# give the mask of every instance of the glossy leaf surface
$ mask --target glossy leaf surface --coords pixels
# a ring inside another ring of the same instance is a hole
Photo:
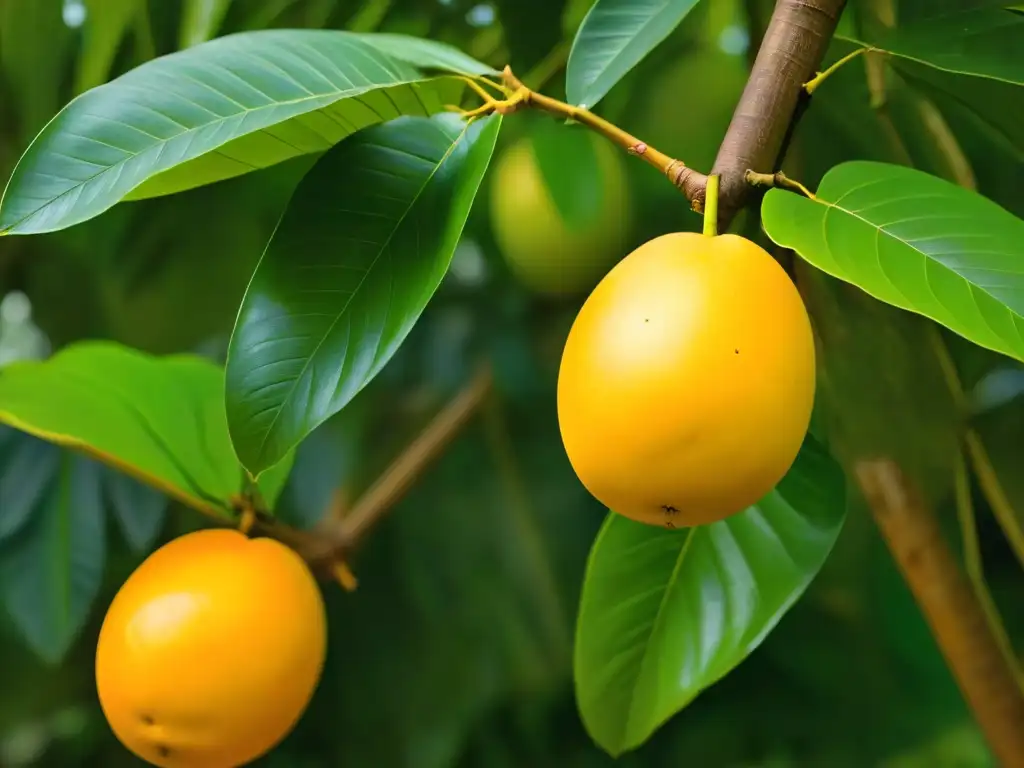
[[[232,438],[240,460],[254,476],[271,466],[319,424],[346,405],[386,364],[413,326],[445,274],[494,148],[502,118],[494,116],[468,124],[455,114],[443,114],[430,119],[408,117],[359,133],[326,154],[301,182],[251,281],[236,323],[227,361],[227,408]]]
[[[25,234],[58,230],[93,218],[122,200],[164,195],[240,175],[306,154],[323,152],[351,133],[405,114],[426,116],[440,111],[459,83],[450,78],[430,78],[414,66],[380,51],[371,36],[326,30],[269,30],[225,36],[148,62],[72,101],[43,129],[18,163],[0,204],[0,232]],[[409,49],[419,61],[442,67],[450,66],[451,50],[437,43]],[[430,59],[435,52],[446,53],[445,62]],[[397,47],[394,39],[381,42],[382,47]]]
[[[668,719],[752,653],[804,591],[823,564],[837,538],[845,516],[844,479],[836,463],[809,437],[792,469],[770,494],[748,510],[712,525],[674,531],[641,524],[611,512],[594,543],[586,573],[578,621],[574,664],[578,704],[585,724],[592,737],[613,756],[637,747]]]
[[[878,299],[937,321],[977,344],[1024,360],[1024,222],[988,199],[939,178],[906,167],[870,162],[853,161],[836,166],[825,175],[813,200],[783,190],[770,190],[761,205],[764,229],[775,243],[796,251],[804,259],[830,275],[853,284]]]
[[[100,487],[100,465],[86,457],[49,446],[60,454],[58,473],[38,501],[28,526],[0,548],[0,590],[9,615],[29,646],[42,658],[52,664],[59,662],[82,629],[101,584],[106,555],[105,516]]]
[[[202,358],[184,355],[157,358],[108,342],[85,342],[66,347],[46,361],[28,361],[9,364],[0,373],[0,421],[59,445],[83,451],[196,508],[218,512],[241,487],[242,474],[228,437],[222,400],[223,374],[220,367]]]
[[[575,37],[568,61],[566,73],[566,99],[572,104],[592,108],[623,77],[667,37],[697,4],[698,0],[597,0],[584,19]]]

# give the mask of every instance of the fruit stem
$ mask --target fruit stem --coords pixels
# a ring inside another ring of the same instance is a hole
[[[718,234],[718,207],[719,175],[712,175],[707,178],[704,207],[703,235],[713,237]]]

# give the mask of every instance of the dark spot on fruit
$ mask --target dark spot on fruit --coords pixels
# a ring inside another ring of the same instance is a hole
[[[675,529],[675,526],[676,527],[674,523],[670,521],[666,521],[665,523],[665,527],[669,529]]]
[[[649,318],[645,318],[644,321],[645,323],[649,323]]]
[[[147,726],[152,726],[155,722],[153,718],[149,714],[145,714],[140,717],[142,723]]]
[[[165,758],[169,757],[171,753],[171,749],[167,746],[163,744],[158,744],[154,746],[157,752],[157,753],[161,758]]]
[[[739,354],[739,350],[738,349],[734,349],[734,352],[735,354]]]
[[[671,505],[662,505],[661,509],[667,514],[674,515],[679,513],[679,509]]]

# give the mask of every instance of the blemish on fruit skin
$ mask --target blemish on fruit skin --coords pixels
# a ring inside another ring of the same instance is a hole
[[[734,353],[738,355],[739,354],[739,350],[738,349],[734,349]]]
[[[147,726],[151,726],[155,724],[154,719],[149,715],[144,714],[139,717],[142,723]]]
[[[162,744],[156,744],[155,747],[157,753],[161,758],[165,758],[169,757],[171,753],[171,749],[167,746]]]

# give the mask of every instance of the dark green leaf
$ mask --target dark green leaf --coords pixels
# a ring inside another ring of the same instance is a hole
[[[75,82],[75,91],[80,93],[106,82],[110,73],[110,69],[122,40],[139,10],[141,0],[84,0],[87,13],[84,25]]]
[[[1024,360],[1024,223],[988,199],[938,178],[913,169],[880,163],[853,161],[836,166],[824,176],[815,200],[774,188],[766,194],[762,207],[762,220],[767,234],[778,244],[796,251],[801,257],[828,274],[855,285],[876,298],[933,319],[979,345]]]
[[[0,542],[19,532],[28,521],[56,475],[60,456],[60,450],[46,442],[13,429],[9,442],[0,447]]]
[[[588,732],[613,756],[641,745],[668,719],[741,662],[759,645],[804,591],[823,564],[837,537],[846,514],[843,474],[829,456],[808,437],[793,468],[772,492],[750,509],[716,524],[677,531],[644,525],[611,512],[593,546],[583,588],[576,636],[575,671],[578,704]]]
[[[325,30],[267,30],[226,36],[148,62],[72,101],[39,135],[20,160],[0,204],[0,232],[23,234],[59,230],[95,217],[122,200],[165,195],[242,174],[305,154],[320,153],[357,130],[406,114],[427,115],[442,111],[444,101],[460,91],[462,83],[451,77],[430,78],[411,65],[380,50],[399,47],[390,37],[377,44],[372,36]],[[445,60],[432,63],[446,67],[454,57],[449,48],[410,45],[410,55],[426,63],[439,49]]]
[[[584,19],[577,33],[568,59],[566,75],[566,100],[575,105],[591,108],[625,75],[665,39],[697,4],[698,0],[597,0]]]
[[[223,372],[219,366],[190,354],[157,358],[108,342],[83,342],[64,348],[47,361],[26,361],[9,364],[0,371],[0,421],[52,442],[85,452],[198,509],[217,512],[226,507],[228,499],[242,488],[242,473],[229,441],[223,406]]]
[[[402,118],[355,135],[322,157],[301,183],[253,277],[241,307],[229,350],[227,366],[227,409],[232,438],[241,462],[255,475],[270,467],[324,420],[341,409],[380,371],[410,331],[446,272],[494,148],[502,118],[494,116],[468,124],[452,113],[430,118]]]
[[[144,553],[149,551],[160,532],[165,520],[169,500],[166,495],[136,480],[127,474],[104,467],[104,487],[114,515],[124,535],[125,539],[134,551]]]
[[[232,1],[230,0],[185,0],[179,32],[179,48],[184,49],[204,42],[215,37]]]
[[[30,525],[0,548],[0,588],[9,614],[29,645],[41,658],[52,664],[59,662],[81,630],[101,584],[106,554],[104,511],[101,494],[99,465],[85,457],[61,450],[59,476],[41,500]]]
[[[914,61],[951,73],[970,75],[1024,85],[1024,59],[1020,54],[1020,45],[1024,31],[1024,17],[1005,8],[989,7],[969,9],[930,18],[907,25],[901,25],[863,42],[897,57]]]

